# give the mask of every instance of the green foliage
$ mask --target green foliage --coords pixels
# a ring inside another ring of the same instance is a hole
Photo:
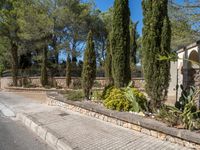
[[[1,77],[4,70],[5,69],[3,64],[0,64],[0,77]]]
[[[179,58],[178,55],[174,52],[172,52],[165,55],[166,56],[162,55],[158,55],[158,58],[157,59],[161,61],[174,61],[174,62],[178,60],[179,59],[184,61],[188,61],[189,63],[194,64],[200,66],[200,63],[189,59],[183,58]]]
[[[75,89],[81,89],[82,88],[82,84],[81,79],[75,79],[77,80],[73,80],[72,84],[72,88]]]
[[[170,25],[170,21],[169,21],[167,8],[168,4],[167,0],[163,0],[155,1],[144,0],[143,3],[143,14],[144,18],[143,21],[144,25],[143,29],[142,50],[142,63],[144,75],[145,83],[146,83],[145,88],[146,92],[150,98],[150,103],[152,112],[155,109],[160,107],[164,101],[166,97],[169,84],[170,76],[170,61],[161,61],[157,59],[158,55],[162,55],[164,56],[170,53],[171,30]]]
[[[195,129],[199,124],[200,126],[200,112],[197,108],[197,102],[196,100],[198,99],[200,91],[195,89],[194,87],[190,87],[190,88],[186,90],[181,86],[182,91],[181,96],[179,99],[179,101],[177,101],[175,105],[182,113],[180,116],[184,127],[191,130]]]
[[[164,55],[159,55],[158,53],[158,58],[157,59],[161,61],[174,61],[174,62],[178,60],[179,59],[176,53],[174,52],[170,52],[172,53],[169,53],[163,56]]]
[[[122,87],[127,86],[131,79],[130,62],[130,33],[129,28],[130,18],[129,1],[125,0],[115,0],[114,4],[112,26],[111,41],[112,51],[111,49],[112,55],[112,73],[114,81],[114,85],[117,87]]]
[[[101,98],[102,94],[102,91],[97,90],[93,90],[92,93],[92,100],[95,101],[102,102],[102,96]]]
[[[159,111],[158,116],[156,116],[170,126],[176,126],[181,124],[181,117],[180,119],[181,112],[175,107],[171,106],[163,105]]]
[[[110,93],[108,97],[103,101],[105,102],[103,102],[105,106],[109,109],[120,111],[128,111],[132,108],[132,104],[131,101],[128,100],[125,95],[123,90],[115,88],[113,88]]]
[[[127,91],[126,89],[125,96],[131,103],[132,101],[132,108],[130,110],[134,112],[139,112],[140,111],[140,107],[137,101],[137,99],[133,92],[135,92],[131,89],[128,89]]]
[[[106,54],[105,63],[104,67],[105,66],[104,70],[105,68],[105,77],[109,78],[107,79],[108,81],[109,86],[111,84],[113,84],[112,69],[112,55],[111,51],[110,38],[110,33],[107,39]]]
[[[197,105],[194,99],[192,99],[192,100],[188,102],[185,106],[182,114],[181,115],[181,119],[184,126],[186,128],[190,130],[192,130],[200,126],[200,111],[197,110],[197,106],[195,105]]]
[[[199,129],[200,127],[200,112],[197,108],[197,103],[196,101],[200,91],[194,90],[194,88],[193,87],[188,90],[190,92],[185,92],[187,91],[183,90],[182,95],[179,100],[176,104],[176,107],[168,106],[163,106],[160,110],[159,114],[158,115],[161,119],[168,123],[172,126],[178,125],[182,125],[185,128],[190,130]]]
[[[16,76],[18,75],[17,69],[19,68],[17,60],[21,53],[25,53],[29,52],[36,57],[41,57],[43,48],[47,46],[49,54],[48,59],[48,65],[51,60],[52,62],[52,66],[58,65],[58,57],[59,51],[65,49],[70,52],[71,58],[76,59],[77,56],[81,56],[80,52],[83,52],[82,47],[80,44],[84,45],[88,31],[92,28],[97,32],[100,32],[97,23],[96,25],[97,20],[100,20],[96,10],[93,10],[91,3],[87,2],[83,2],[79,0],[37,0],[3,0],[3,3],[1,0],[0,13],[0,37],[3,38],[7,38],[8,42],[6,44],[2,44],[1,39],[0,40],[0,50],[3,46],[7,48],[6,49],[7,53],[12,54],[9,61],[13,68],[13,75]],[[37,68],[42,62],[37,61],[32,61]],[[56,67],[51,67],[51,70],[48,71],[52,73],[52,68],[57,69]],[[100,37],[96,36],[95,40]],[[103,24],[101,29],[105,27]],[[6,69],[9,69],[6,65]],[[68,46],[71,44],[72,46]],[[40,66],[44,67],[43,65]]]
[[[93,87],[100,88],[102,87],[101,83],[99,81],[95,80],[93,86]]]
[[[108,87],[104,89],[102,96],[104,99],[104,104],[107,108],[116,110],[121,111],[131,111],[135,112],[148,111],[148,107],[147,100],[144,94],[139,91],[136,89],[131,87],[131,82],[128,87],[122,89],[111,87],[113,86],[108,86]]]
[[[66,86],[69,87],[71,82],[71,59],[69,55],[69,53],[67,58],[66,65]]]
[[[174,50],[181,48],[190,44],[194,42],[196,41],[194,40],[198,40],[198,37],[195,32],[192,28],[192,26],[187,22],[183,20],[171,20],[172,24],[172,43],[171,48]]]
[[[6,59],[10,57],[10,54],[8,50],[10,49],[10,44],[8,39],[4,37],[1,37],[0,35],[0,62],[2,70],[6,69],[11,68],[10,59]]]
[[[82,90],[77,90],[79,91],[73,90],[71,91],[67,91],[67,94],[66,92],[65,96],[67,99],[68,100],[76,101],[80,101],[84,99],[84,94]]]
[[[94,47],[93,36],[91,30],[88,35],[87,41],[87,45],[86,49],[84,53],[84,60],[83,64],[82,79],[82,86],[85,96],[86,99],[89,99],[90,93],[91,90],[94,83],[94,80],[96,76],[96,56]]]
[[[193,87],[189,88],[191,89],[185,90],[182,84],[180,87],[182,91],[181,94],[181,95],[178,101],[176,101],[175,106],[177,108],[182,111],[184,110],[185,106],[188,102],[192,100],[195,93],[195,88]]]
[[[0,9],[0,36],[7,39],[10,46],[9,53],[11,54],[11,58],[12,70],[13,86],[17,86],[18,65],[18,48],[19,36],[18,37],[19,32],[19,28],[17,10],[18,10],[16,6],[17,5],[23,2],[20,0],[18,1],[14,0],[10,0],[12,1],[5,0],[4,3],[1,4]]]
[[[134,23],[131,22],[130,25],[130,60],[131,70],[135,70],[136,60],[136,54],[138,46],[137,43],[137,38],[139,37],[137,31],[137,26],[138,22]]]
[[[115,87],[111,85],[107,85],[107,87],[106,85],[102,93],[102,96],[101,96],[104,101],[109,95],[111,91],[111,90]]]
[[[199,0],[195,1],[184,1],[183,3],[179,4],[175,1],[172,2],[174,3],[169,3],[169,8],[168,6],[169,12],[169,17],[171,21],[172,31],[172,42],[171,47],[174,51],[175,50],[199,40],[200,31],[199,24],[199,20],[197,16],[199,16],[200,12],[198,9],[198,7],[193,7],[196,6],[194,5],[199,6]]]
[[[43,50],[42,66],[41,69],[41,85],[44,87],[48,85],[48,81],[47,66],[47,50],[46,46]]]
[[[132,106],[131,111],[136,112],[144,111],[148,111],[148,105],[147,100],[144,94],[139,91],[138,89],[134,88],[133,88],[130,86],[129,86],[124,89],[125,91],[125,95],[130,102],[131,100],[133,107]]]

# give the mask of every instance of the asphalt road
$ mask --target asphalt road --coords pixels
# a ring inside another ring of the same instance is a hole
[[[20,122],[12,120],[9,118],[3,116],[0,111],[0,150],[53,150],[38,137],[28,129],[21,124]]]

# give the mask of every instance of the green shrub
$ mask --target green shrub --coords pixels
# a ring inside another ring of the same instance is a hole
[[[104,101],[109,95],[111,91],[114,87],[115,86],[109,85],[105,87],[102,93],[102,96],[101,96]]]
[[[72,88],[75,89],[81,89],[82,87],[81,80],[79,79],[77,79],[73,81],[72,84]]]
[[[105,87],[105,88],[102,95],[102,99],[104,99],[104,104],[107,108],[119,110],[118,111],[124,110],[122,111],[131,111],[135,112],[148,111],[147,99],[146,99],[145,95],[135,88],[132,87],[132,83],[130,83],[127,87],[122,89],[116,88],[112,87],[114,86],[109,86]]]
[[[82,90],[75,91],[73,90],[71,91],[67,91],[65,97],[69,100],[76,101],[80,101],[84,99],[84,94]]]
[[[93,100],[97,101],[95,100],[100,101],[102,100],[102,91],[97,90],[93,90],[95,91],[92,91],[92,100]]]
[[[198,127],[200,124],[200,112],[197,107],[197,101],[199,96],[200,90],[196,90],[195,87],[190,87],[190,88],[186,90],[181,86],[182,91],[180,99],[176,102],[175,106],[182,112],[180,116],[181,118],[182,123],[185,128],[192,130],[198,128]]]
[[[110,93],[108,97],[103,101],[105,102],[103,102],[105,106],[109,109],[120,111],[128,111],[133,107],[131,101],[128,100],[125,95],[124,91],[122,89],[114,88],[113,88]]]
[[[181,112],[175,107],[171,106],[163,105],[159,111],[157,116],[160,121],[160,119],[164,122],[170,126],[174,126],[179,125],[181,124],[181,120],[180,116]]]
[[[194,98],[188,102],[185,106],[183,111],[181,115],[180,114],[182,122],[184,127],[190,130],[197,129],[200,125],[200,111],[197,110],[197,104],[194,99]]]
[[[94,82],[94,81],[96,77],[96,58],[95,47],[93,38],[93,34],[91,30],[90,31],[88,34],[86,46],[86,48],[84,52],[83,67],[81,76],[82,80],[82,88],[84,92],[86,100],[90,100],[91,96],[91,92]]]
[[[178,101],[176,101],[175,106],[177,108],[182,111],[184,110],[185,106],[193,97],[195,93],[195,88],[193,87],[188,88],[190,89],[185,90],[182,84],[180,87],[182,91],[181,94],[181,95]]]
[[[148,103],[146,98],[144,94],[137,89],[136,88],[132,88],[130,83],[129,86],[128,86],[124,89],[125,91],[125,96],[126,96],[128,100],[132,102],[133,106],[131,109],[131,111],[137,112],[144,111],[148,111],[148,105],[147,105]]]
[[[185,89],[182,93],[182,95],[180,98],[178,102],[176,102],[176,107],[166,106],[161,108],[158,115],[162,120],[172,125],[172,126],[177,125],[176,119],[177,120],[178,120],[181,125],[185,128],[191,130],[200,128],[200,112],[197,108],[197,104],[196,99],[197,101],[200,91],[200,90],[195,90],[194,87],[191,87],[186,93]],[[183,91],[183,88],[182,89]]]

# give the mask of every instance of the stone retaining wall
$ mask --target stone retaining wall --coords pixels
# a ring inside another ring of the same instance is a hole
[[[63,97],[59,95],[54,93],[54,94],[47,93],[47,104],[50,105],[54,106],[58,106],[74,111],[78,112],[85,115],[89,116],[108,122],[127,128],[155,137],[165,141],[169,141],[173,143],[175,143],[191,148],[195,149],[200,150],[200,135],[199,133],[191,132],[192,131],[178,129],[166,126],[166,124],[157,121],[153,119],[148,118],[133,114],[124,112],[118,112],[110,110],[108,110],[102,107],[96,107],[97,103],[96,105],[90,104],[91,102],[85,104],[81,102],[67,101],[64,102],[64,98]]]
[[[66,86],[66,78],[64,77],[54,77],[53,80],[49,79],[53,84],[59,86],[57,87],[65,88]],[[0,79],[0,88],[5,89],[3,88],[8,87],[12,85],[12,78],[10,77],[3,77],[1,78]],[[131,80],[133,80],[135,87],[142,89],[144,88],[144,79],[140,78],[134,78]],[[106,78],[102,77],[97,77],[95,81],[95,85],[93,85],[97,87],[99,86],[103,87],[105,86],[107,82],[106,83]],[[29,77],[28,80],[31,84],[36,86],[37,87],[41,87],[40,78],[41,77]],[[73,85],[77,84],[81,84],[81,78],[73,77],[72,77],[71,85],[73,88]],[[21,82],[21,78],[19,78],[18,80],[19,84]]]
[[[15,87],[5,87],[4,90],[8,92],[24,92],[35,93],[39,93],[54,92],[61,92],[65,90],[62,89],[57,89],[51,88],[53,89],[38,88],[29,88]]]

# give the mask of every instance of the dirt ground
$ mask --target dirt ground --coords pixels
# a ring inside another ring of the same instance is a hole
[[[44,103],[46,99],[46,93],[42,93],[28,92],[15,92],[15,94],[28,98],[38,101],[42,103]]]
[[[45,103],[46,99],[46,93],[44,92],[34,93],[36,92],[13,92],[16,94],[24,97],[33,99],[34,100],[38,101],[42,103]],[[166,100],[165,104],[174,106],[175,102],[176,102],[175,97],[168,97],[167,102]]]

